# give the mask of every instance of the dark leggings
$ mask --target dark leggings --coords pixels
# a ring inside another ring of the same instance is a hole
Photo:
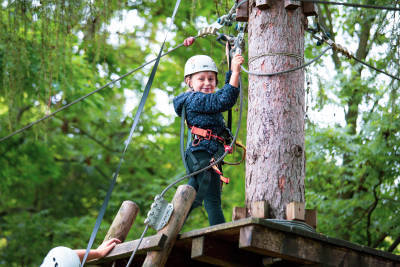
[[[214,225],[226,222],[221,207],[221,187],[220,178],[218,174],[211,169],[202,172],[197,175],[190,178],[188,184],[195,188],[197,193],[194,201],[190,210],[191,211],[195,208],[201,206],[204,199],[204,205],[208,215],[209,224]],[[187,151],[186,155],[186,159],[189,170],[191,173],[206,167],[210,164],[210,160],[212,156],[206,151],[197,151],[193,152]]]

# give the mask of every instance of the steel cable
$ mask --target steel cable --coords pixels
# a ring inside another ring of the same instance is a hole
[[[22,132],[43,121],[66,109],[75,104],[100,91],[109,86],[125,78],[135,72],[143,68],[151,63],[156,61],[157,59],[156,57],[155,59],[151,60],[136,68],[121,76],[116,79],[111,81],[103,86],[75,100],[68,104],[67,104],[53,112],[21,128],[4,137],[0,138],[0,142],[1,142],[17,134]],[[179,48],[183,46],[183,43],[171,49],[165,53],[161,55],[161,57],[165,56]],[[193,38],[197,38],[200,36],[197,36]]]

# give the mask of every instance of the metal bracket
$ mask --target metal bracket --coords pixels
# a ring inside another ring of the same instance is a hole
[[[150,211],[148,212],[148,216],[145,220],[144,223],[149,225],[151,227],[158,231],[162,229],[168,222],[172,214],[173,210],[173,204],[167,202],[162,196],[158,195],[157,195],[154,200],[156,200],[152,203]]]

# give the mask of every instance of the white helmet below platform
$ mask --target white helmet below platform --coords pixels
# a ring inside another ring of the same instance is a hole
[[[57,247],[50,250],[40,267],[55,267],[53,266],[62,267],[79,267],[80,265],[80,260],[76,252],[69,248],[65,247]]]
[[[184,72],[184,77],[199,72],[206,71],[210,71],[214,72],[218,74],[218,70],[216,65],[212,58],[206,55],[197,55],[188,59],[185,65]]]

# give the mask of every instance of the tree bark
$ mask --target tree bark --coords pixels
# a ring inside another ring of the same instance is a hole
[[[247,128],[246,197],[246,208],[251,216],[251,203],[266,200],[270,207],[270,217],[274,218],[285,219],[285,210],[288,203],[293,201],[304,202],[305,152],[304,117],[305,112],[304,69],[286,74],[268,77],[249,75],[249,92]],[[255,5],[255,1],[250,1],[249,9],[248,41],[249,45],[249,67],[251,71],[267,73],[277,72],[299,66],[304,63],[304,16],[301,9],[289,10],[284,9],[284,1],[274,1],[270,8],[266,10],[259,10]],[[280,53],[295,54],[301,58],[290,55],[284,55]]]

